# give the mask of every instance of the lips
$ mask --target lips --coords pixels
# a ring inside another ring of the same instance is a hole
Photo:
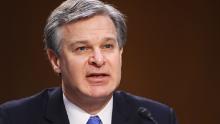
[[[88,73],[86,76],[86,77],[89,82],[96,83],[103,83],[107,81],[110,76],[109,74],[105,73]]]
[[[104,73],[90,73],[89,75],[88,73],[86,77],[97,77],[110,76],[108,74]]]

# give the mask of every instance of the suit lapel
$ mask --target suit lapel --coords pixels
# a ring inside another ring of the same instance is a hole
[[[45,116],[47,121],[53,124],[69,124],[69,122],[67,114],[63,101],[63,96],[62,96],[63,94],[61,88],[57,88],[59,89],[56,89],[50,93],[49,92],[49,97],[47,107],[46,114]]]
[[[147,119],[145,119],[139,116],[137,112],[139,106],[135,101],[130,99],[131,96],[125,95],[123,92],[123,94],[119,92],[115,92],[113,96],[113,109],[112,120],[112,124],[153,124],[152,122]]]
[[[115,92],[113,96],[113,111],[112,120],[112,124],[139,124],[138,121],[135,116],[136,116],[136,112],[135,111],[134,106],[133,106],[126,101],[126,98],[122,97],[120,93],[116,92]]]
[[[152,124],[152,122],[148,120],[145,120],[138,115],[137,112],[139,105],[136,104],[134,100],[133,102],[129,97],[132,97],[124,94],[125,93],[115,92],[113,95],[113,107],[112,120],[112,124]],[[63,94],[61,88],[57,88],[49,93],[48,102],[46,108],[46,112],[44,121],[43,121],[38,124],[69,124],[69,120],[67,114],[63,101]]]

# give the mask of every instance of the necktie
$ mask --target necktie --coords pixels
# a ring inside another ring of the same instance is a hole
[[[86,124],[102,124],[102,123],[99,117],[97,116],[91,116],[87,122]]]

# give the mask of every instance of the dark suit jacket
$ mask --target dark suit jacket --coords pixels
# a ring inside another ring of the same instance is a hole
[[[43,91],[36,95],[26,98],[19,100],[8,102],[0,106],[0,124],[69,124],[68,116],[67,115],[63,101],[61,88],[52,88]],[[148,116],[142,116],[141,112],[137,111],[139,107],[144,107],[151,112],[146,115],[152,114],[152,117],[160,124],[177,124],[173,110],[167,106],[151,100],[136,96],[120,91],[116,91],[113,96],[113,107],[112,124],[155,124]]]

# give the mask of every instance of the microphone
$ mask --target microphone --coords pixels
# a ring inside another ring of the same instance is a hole
[[[143,107],[139,107],[137,111],[139,113],[137,114],[144,118],[146,118],[150,120],[155,124],[159,124],[158,123],[153,117],[151,113],[148,109]]]

